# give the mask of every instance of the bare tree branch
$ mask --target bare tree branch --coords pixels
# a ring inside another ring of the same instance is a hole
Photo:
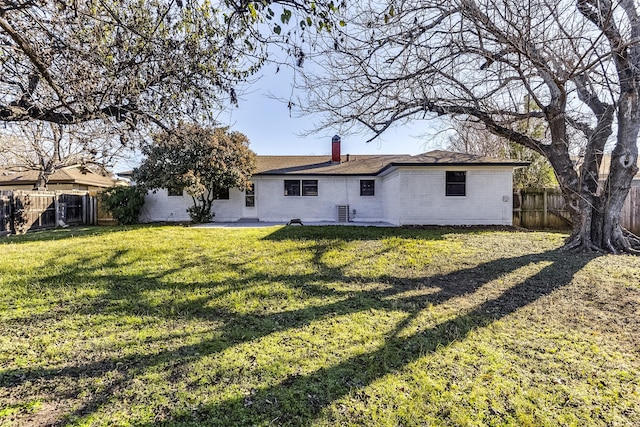
[[[304,87],[309,97],[297,101],[302,113],[322,112],[326,118],[322,125],[339,125],[343,134],[351,126],[364,126],[376,137],[391,127],[417,119],[427,119],[439,116],[472,118],[483,124],[486,130],[544,155],[552,165],[572,215],[574,233],[571,242],[586,250],[596,247],[610,251],[629,247],[629,241],[619,229],[619,213],[637,168],[637,144],[640,125],[640,21],[637,2],[630,0],[586,0],[553,2],[546,0],[460,0],[444,3],[433,0],[404,0],[394,4],[395,16],[389,16],[387,5],[372,3],[349,10],[346,27],[332,37],[341,43],[328,42],[317,51],[317,62],[323,73],[307,73]],[[607,183],[600,182],[599,177],[602,156],[608,144],[613,145],[612,164]],[[528,120],[539,123],[542,131],[534,136],[526,132]]]

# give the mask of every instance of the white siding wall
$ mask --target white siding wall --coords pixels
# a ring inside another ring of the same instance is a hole
[[[402,168],[384,177],[385,197],[385,214],[388,221],[398,224],[473,225],[491,224],[496,225],[510,225],[512,221],[512,169],[495,167],[487,168],[455,167],[445,168]],[[466,171],[466,196],[445,196],[446,171],[457,171]]]
[[[244,217],[250,217],[269,222],[285,222],[293,218],[300,218],[304,221],[336,221],[336,205],[349,205],[351,221],[374,222],[382,221],[398,224],[451,225],[510,225],[512,221],[512,169],[508,167],[437,167],[408,167],[395,170],[381,177],[355,176],[349,177],[295,176],[253,176],[255,192],[255,208],[245,208],[245,193],[234,188],[230,190],[230,200],[215,200],[213,208],[215,215],[213,220],[218,222],[235,221]],[[192,198],[185,194],[181,197],[168,197],[166,190],[161,189],[147,195],[140,221],[190,221],[186,210],[192,203]],[[284,179],[318,179],[318,196],[284,196]],[[445,180],[448,169],[466,171],[466,196],[447,196],[445,194]],[[360,196],[360,179],[375,179],[375,196]]]
[[[350,215],[354,221],[384,221],[383,215],[382,196],[382,181],[375,177],[333,177],[311,176],[285,176],[273,177],[263,176],[253,178],[256,194],[256,204],[259,220],[264,221],[287,221],[292,218],[299,218],[305,221],[336,221],[336,205],[349,205]],[[302,180],[313,179],[318,179],[318,196],[284,196],[284,183],[285,179],[298,179]],[[374,196],[360,196],[360,179],[372,179],[376,180]],[[353,218],[353,209],[357,212]]]
[[[400,225],[400,219],[403,209],[404,208],[400,206],[399,197],[401,189],[401,178],[400,180],[401,173],[396,170],[383,177],[382,181],[384,186],[384,192],[382,193],[383,199],[383,214],[387,222],[388,222]]]
[[[140,216],[140,222],[176,222],[191,221],[186,209],[193,205],[193,200],[188,194],[184,193],[182,197],[178,196],[168,196],[167,190],[163,189],[159,189],[155,193],[150,192],[146,195],[143,210]],[[245,200],[244,193],[236,189],[230,189],[230,200],[218,200],[214,201],[212,209],[215,214],[213,220],[221,222],[238,220],[241,216]]]
[[[159,189],[154,193],[149,191],[145,197],[145,201],[140,218],[140,222],[173,221],[189,221],[190,219],[186,210],[192,203],[192,199],[184,192],[182,197],[174,196],[169,197],[166,189]]]
[[[215,214],[213,221],[215,222],[224,222],[235,221],[242,217],[243,217],[242,210],[245,203],[245,192],[237,189],[229,189],[229,200],[215,200],[212,209]]]

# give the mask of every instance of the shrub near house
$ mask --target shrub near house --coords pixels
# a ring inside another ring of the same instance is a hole
[[[118,224],[123,225],[136,224],[144,203],[145,190],[137,186],[127,187],[112,187],[99,194],[100,199],[107,211],[111,214]]]

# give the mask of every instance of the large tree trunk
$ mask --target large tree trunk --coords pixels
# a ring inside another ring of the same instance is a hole
[[[37,181],[34,185],[34,190],[46,190],[50,177],[56,170],[56,164],[62,167],[61,150],[61,146],[63,138],[63,134],[62,125],[51,125],[53,147],[53,151],[50,157],[46,156],[46,152],[38,150],[37,154],[39,158],[40,167]]]
[[[572,188],[565,192],[565,200],[575,206],[572,216],[574,227],[573,232],[566,245],[566,249],[598,250],[611,253],[626,252],[640,254],[640,239],[621,227],[620,216],[633,179],[638,171],[638,148],[637,144],[639,130],[637,93],[630,92],[621,96],[620,108],[618,110],[618,132],[616,145],[611,157],[611,163],[608,178],[601,188],[594,184],[597,180],[589,177],[597,176],[593,171],[599,169],[600,162],[595,154],[588,151],[581,176],[583,185],[580,189]],[[591,140],[589,147],[604,147],[604,145]],[[577,203],[574,195],[580,195]],[[594,161],[594,165],[589,164]]]
[[[622,228],[620,224],[620,215],[631,186],[631,182],[638,170],[638,136],[640,128],[640,47],[637,40],[640,35],[640,18],[634,2],[626,0],[619,3],[630,24],[633,43],[625,43],[622,33],[618,28],[616,20],[610,18],[611,5],[606,2],[594,2],[587,0],[578,0],[577,5],[580,12],[600,29],[609,42],[612,52],[620,87],[619,97],[616,104],[617,120],[616,144],[612,153],[611,164],[608,177],[602,189],[596,194],[590,186],[584,186],[579,194],[583,198],[574,215],[574,231],[566,246],[568,248],[596,249],[614,253],[625,252],[640,254],[640,239]],[[588,148],[597,147],[597,151],[603,151],[605,141],[609,134],[606,130],[610,125],[606,110],[610,107],[600,101],[596,94],[587,90],[584,79],[579,76],[576,82],[579,96],[592,110],[598,119],[598,124],[594,133],[590,135]],[[583,180],[585,176],[584,170],[582,174]]]
[[[640,254],[640,240],[620,226],[620,215],[628,190],[617,188],[610,197],[603,195],[591,198],[592,204],[585,200],[572,214],[573,230],[564,247],[565,250],[591,251],[598,251],[612,253],[626,252]]]
[[[39,170],[37,181],[34,184],[34,190],[46,190],[49,180],[51,176],[55,171],[52,162],[48,162],[48,164],[42,164],[43,167]]]

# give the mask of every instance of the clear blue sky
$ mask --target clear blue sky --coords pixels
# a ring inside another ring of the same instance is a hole
[[[228,125],[234,130],[241,132],[248,136],[253,151],[260,155],[331,155],[331,137],[341,133],[334,129],[327,129],[319,133],[304,137],[299,135],[305,131],[313,128],[315,119],[311,116],[301,117],[291,117],[286,103],[272,98],[288,98],[291,92],[292,74],[286,70],[282,70],[276,75],[270,67],[266,67],[262,75],[240,98],[240,107],[218,117],[222,125]],[[417,154],[446,146],[446,136],[440,132],[446,125],[436,119],[431,121],[417,121],[408,126],[390,129],[380,137],[370,143],[366,142],[373,134],[341,134],[342,154]]]

